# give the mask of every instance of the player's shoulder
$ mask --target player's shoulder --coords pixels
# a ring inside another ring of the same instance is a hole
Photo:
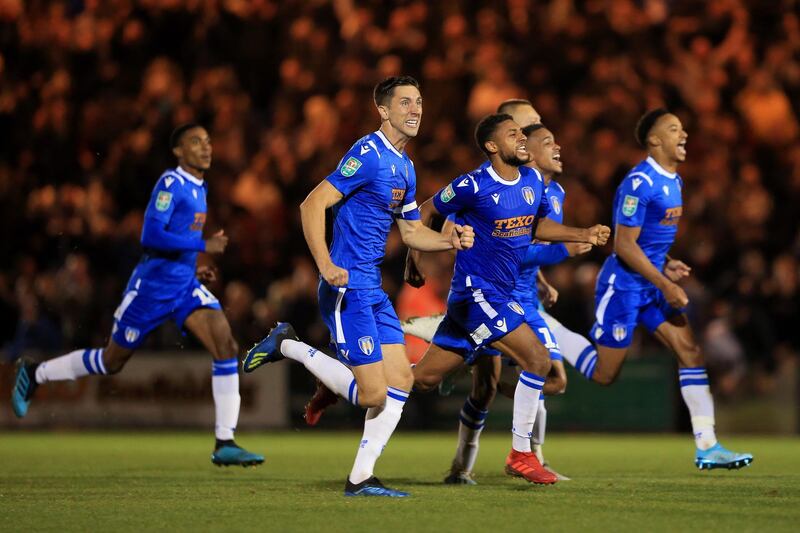
[[[372,134],[370,134],[362,137],[354,142],[347,152],[346,156],[355,156],[366,160],[370,154],[377,157],[378,147],[373,138],[371,138]]]
[[[621,186],[632,189],[634,191],[640,190],[643,192],[654,187],[655,183],[658,179],[658,175],[647,160],[643,160],[631,169],[622,180]]]
[[[522,179],[529,182],[533,181],[540,185],[544,188],[544,181],[539,171],[534,168],[526,166],[520,166],[519,169],[520,175]]]
[[[181,175],[177,168],[168,168],[161,174],[156,183],[156,188],[162,189],[166,189],[171,192],[176,192],[182,189],[186,185],[186,181],[185,177]]]
[[[485,189],[485,180],[487,179],[488,175],[485,167],[479,167],[475,169],[460,175],[453,180],[456,190],[470,191],[476,195],[481,189],[483,183]]]
[[[376,160],[383,158],[388,155],[395,156],[408,161],[411,161],[407,154],[397,150],[380,130],[368,134],[356,141],[351,149],[351,152],[357,152],[359,157],[370,157]]]
[[[562,185],[558,182],[552,179],[548,187],[548,192],[557,194],[563,197],[566,193],[566,192]]]

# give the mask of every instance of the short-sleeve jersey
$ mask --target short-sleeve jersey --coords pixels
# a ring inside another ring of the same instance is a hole
[[[416,176],[413,163],[406,153],[400,153],[379,130],[358,140],[341,160],[336,170],[325,179],[345,196],[334,207],[333,237],[330,252],[333,263],[349,271],[348,288],[376,288],[381,286],[380,265],[385,255],[386,241],[393,219],[419,220],[419,213],[415,199],[416,189]]]
[[[515,300],[523,305],[527,304],[538,308],[537,277],[540,266],[537,257],[542,251],[543,247],[554,246],[564,246],[560,243],[536,243],[530,245],[521,264],[517,282],[513,294]],[[551,181],[545,188],[545,193],[549,207],[549,213],[546,217],[560,224],[563,223],[563,207],[565,199],[565,191],[561,185],[555,181]]]
[[[654,266],[659,270],[663,268],[668,251],[674,242],[682,212],[682,180],[678,174],[668,172],[655,161],[652,157],[648,157],[629,172],[618,187],[614,199],[612,220],[613,224],[642,228],[637,243]],[[620,290],[639,290],[653,285],[645,278],[625,265],[616,254],[612,254],[606,261],[600,274],[600,281],[606,281],[615,273],[614,286]]]
[[[471,249],[457,251],[451,290],[461,292],[474,288],[491,289],[505,296],[510,296],[519,272],[519,267],[532,240],[535,221],[549,214],[549,206],[544,197],[544,184],[541,176],[536,170],[526,167],[520,167],[518,177],[512,181],[503,180],[491,166],[486,166],[460,176],[436,194],[433,199],[435,207],[444,217],[454,213],[458,222],[472,226],[475,232],[475,242]]]
[[[164,224],[165,231],[198,240],[198,250],[202,248],[202,235],[207,213],[207,183],[191,175],[180,167],[174,169],[169,169],[162,174],[155,185],[145,212],[145,218]],[[196,262],[199,251],[152,251],[145,248],[146,261],[140,262],[136,270],[136,276],[149,280],[147,285],[155,290],[161,290],[168,294],[172,291],[189,285],[195,277]]]

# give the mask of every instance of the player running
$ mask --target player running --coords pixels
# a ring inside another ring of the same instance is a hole
[[[597,345],[596,349],[580,336],[559,338],[565,358],[584,376],[602,385],[611,385],[618,375],[632,340],[634,329],[641,324],[674,353],[678,361],[681,393],[690,413],[696,445],[695,464],[700,469],[728,468],[737,469],[748,465],[754,460],[751,454],[728,451],[719,443],[715,435],[714,407],[703,355],[695,339],[684,311],[688,303],[688,296],[676,282],[690,274],[690,268],[681,261],[670,258],[667,254],[674,241],[682,212],[682,180],[676,169],[685,159],[687,135],[678,117],[664,109],[656,109],[643,114],[636,127],[635,137],[648,156],[628,173],[619,186],[614,199],[613,220],[615,229],[614,252],[605,262],[599,274],[596,287],[596,321],[590,333]]]
[[[551,367],[549,351],[526,322],[525,311],[512,295],[521,263],[533,238],[551,241],[568,241],[604,245],[611,229],[600,225],[585,229],[566,227],[548,218],[549,206],[544,193],[544,182],[539,172],[523,165],[530,160],[525,134],[509,114],[495,114],[485,118],[477,125],[475,137],[478,145],[488,158],[491,164],[457,178],[420,207],[422,222],[428,225],[434,216],[456,215],[458,219],[475,228],[476,240],[473,249],[457,252],[446,317],[438,327],[431,345],[413,371],[415,386],[422,390],[429,390],[438,385],[444,376],[474,356],[479,348],[490,346],[512,359],[522,369],[515,389],[512,434],[512,449],[506,460],[506,472],[535,483],[555,483],[558,477],[543,468],[531,449],[532,431],[545,378]],[[420,254],[413,252],[409,256],[408,281],[419,286],[424,279],[414,270]]]
[[[319,303],[322,316],[331,334],[338,361],[299,341],[290,323],[279,323],[268,336],[249,351],[243,363],[245,372],[251,372],[260,366],[287,357],[301,363],[331,390],[354,405],[367,409],[364,431],[352,470],[345,483],[345,496],[376,496],[405,497],[408,493],[385,487],[373,474],[374,466],[399,421],[413,382],[398,318],[381,284],[380,264],[384,257],[387,237],[394,218],[397,222],[403,242],[411,248],[424,251],[461,250],[472,246],[474,234],[469,226],[456,226],[450,235],[445,236],[421,224],[415,197],[416,177],[413,164],[404,149],[408,141],[417,135],[422,115],[422,99],[417,81],[409,76],[387,78],[374,88],[374,101],[381,119],[380,129],[358,140],[342,159],[338,168],[315,188],[301,205],[301,219],[306,240],[320,272]],[[334,207],[333,241],[329,253],[325,240],[325,210]]]
[[[216,465],[259,465],[265,458],[242,449],[233,441],[240,408],[237,344],[217,299],[195,276],[197,253],[221,254],[227,245],[228,239],[221,230],[204,241],[202,233],[207,211],[207,184],[204,177],[212,162],[212,146],[208,133],[201,125],[190,123],[179,127],[171,134],[170,145],[179,165],[163,173],[156,184],[145,212],[141,242],[144,248],[142,258],[130,277],[121,303],[114,313],[114,326],[106,348],[80,349],[39,364],[20,359],[12,395],[12,407],[17,417],[24,417],[38,385],[53,381],[72,380],[89,375],[117,374],[121,370],[150,332],[168,319],[193,333],[212,354],[212,387],[216,416],[216,441],[211,460]],[[213,281],[213,271],[201,268],[197,273],[207,281]]]
[[[562,393],[566,389],[567,379],[554,327],[564,329],[560,323],[543,310],[539,294],[547,305],[552,305],[557,297],[555,289],[545,292],[549,287],[539,267],[558,263],[569,257],[588,252],[593,247],[586,243],[537,243],[530,244],[522,261],[513,296],[524,309],[527,323],[550,352],[552,367],[547,377],[540,400],[532,437],[532,450],[543,465],[561,480],[570,479],[550,469],[545,462],[542,449],[546,430],[546,413],[544,396]],[[459,415],[458,444],[449,475],[443,480],[447,484],[475,484],[472,472],[478,453],[480,435],[500,381],[500,359],[495,357],[476,357],[472,372],[473,382],[472,389]],[[540,172],[545,182],[545,193],[550,209],[548,218],[562,224],[565,191],[555,179],[563,170],[559,147],[551,131],[539,122],[523,128],[531,161],[526,165]],[[430,341],[443,316],[425,317],[410,319],[402,324],[405,332]],[[517,380],[518,367],[503,366],[503,370],[516,370],[509,373]],[[500,355],[496,350],[482,349],[480,355]],[[502,389],[513,396],[513,387],[509,384]],[[507,379],[503,376],[502,383],[506,385]]]

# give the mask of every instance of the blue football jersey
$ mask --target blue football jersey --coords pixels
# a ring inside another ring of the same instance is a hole
[[[514,299],[521,304],[535,307],[539,305],[537,289],[537,277],[540,266],[545,263],[541,262],[542,252],[554,251],[547,247],[559,247],[563,249],[562,257],[566,258],[568,254],[561,243],[536,243],[529,246],[521,264],[520,270],[513,294]],[[563,223],[563,208],[565,197],[565,191],[561,185],[554,180],[544,189],[550,211],[547,217],[560,224]]]
[[[376,288],[381,286],[381,275],[379,267],[384,257],[387,237],[394,219],[419,220],[419,213],[415,199],[416,189],[416,176],[413,163],[406,153],[400,153],[379,130],[358,140],[341,160],[336,171],[326,178],[345,197],[334,207],[333,238],[330,251],[332,262],[349,271],[348,288]]]
[[[614,200],[612,222],[614,226],[621,225],[642,228],[637,243],[648,258],[657,269],[662,270],[666,259],[666,254],[674,242],[679,221],[682,214],[682,180],[677,173],[671,173],[662,168],[652,157],[648,157],[629,172],[617,189]],[[614,288],[621,290],[639,290],[653,285],[626,265],[613,253],[605,262],[601,271],[599,280],[604,283],[615,273]]]
[[[142,278],[147,282],[139,289],[155,292],[160,292],[167,296],[175,290],[190,285],[195,277],[196,263],[198,252],[204,248],[202,233],[207,213],[207,184],[177,166],[164,172],[155,185],[144,216],[163,224],[166,231],[196,240],[197,248],[191,251],[145,250],[145,256],[131,276],[131,280]]]
[[[533,238],[533,228],[537,219],[549,215],[549,203],[545,200],[543,179],[536,170],[520,166],[518,179],[511,181],[502,180],[491,166],[485,166],[457,178],[433,197],[434,205],[443,216],[454,214],[461,223],[473,226],[475,233],[475,241],[472,249],[457,251],[451,291],[464,291],[470,288],[482,288],[493,289],[502,295],[510,295],[517,278],[520,264]]]

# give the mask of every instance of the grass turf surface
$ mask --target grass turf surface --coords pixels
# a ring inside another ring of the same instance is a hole
[[[218,468],[210,464],[210,436],[191,433],[7,433],[0,437],[0,523],[2,531],[139,531],[146,530],[199,531],[475,531],[493,528],[499,531],[538,531],[613,530],[796,531],[800,520],[800,440],[770,437],[737,437],[722,440],[729,448],[755,453],[754,464],[742,470],[699,472],[694,466],[691,437],[666,435],[550,435],[544,451],[554,466],[574,480],[547,487],[533,486],[501,473],[510,441],[508,434],[484,434],[476,471],[477,487],[441,485],[455,447],[455,433],[397,433],[378,464],[377,473],[387,485],[412,492],[412,497],[404,500],[342,497],[343,482],[352,462],[359,434],[306,431],[291,433],[241,434],[237,440],[250,450],[265,453],[268,461],[258,468]]]

